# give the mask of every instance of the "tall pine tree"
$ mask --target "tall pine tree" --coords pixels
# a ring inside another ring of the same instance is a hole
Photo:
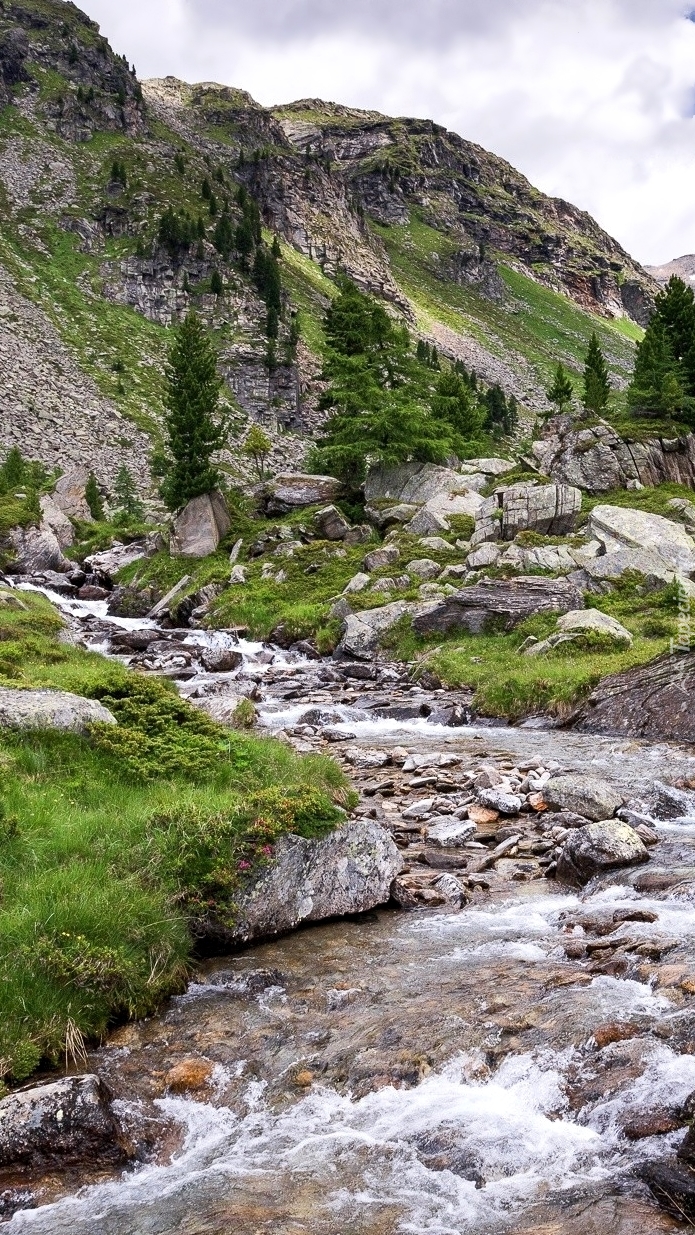
[[[568,373],[561,362],[559,362],[556,371],[553,383],[547,393],[547,397],[550,402],[556,405],[559,413],[562,414],[565,408],[571,406],[573,395],[573,387]]]
[[[655,317],[662,323],[666,331],[673,356],[680,370],[686,394],[695,396],[695,291],[680,278],[672,276],[664,291],[658,294],[655,301]]]
[[[628,405],[634,415],[650,417],[673,417],[684,413],[693,400],[688,400],[684,386],[684,374],[674,355],[670,333],[658,311],[652,317],[637,351],[634,374],[628,392]]]
[[[586,411],[599,415],[604,411],[607,405],[611,390],[607,366],[595,331],[591,337],[586,356],[583,383],[583,403]]]
[[[160,492],[167,507],[173,511],[181,509],[193,498],[214,489],[220,482],[219,470],[212,463],[212,455],[224,445],[226,438],[226,427],[220,423],[218,412],[221,381],[217,374],[215,351],[199,317],[191,311],[177,329],[168,355],[165,422],[167,437],[167,449],[159,470],[163,477]]]

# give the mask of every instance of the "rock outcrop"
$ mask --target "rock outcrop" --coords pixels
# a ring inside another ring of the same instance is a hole
[[[510,630],[535,613],[552,612],[560,614],[583,608],[583,599],[580,591],[566,579],[547,579],[533,576],[508,579],[483,579],[476,585],[463,589],[439,603],[435,603],[413,618],[413,629],[419,634],[444,633],[455,630],[464,630],[472,634],[479,634],[494,628]]]
[[[92,723],[116,724],[115,716],[99,702],[66,692],[47,690],[23,690],[0,687],[0,728],[41,729],[54,729],[85,734]]]
[[[557,417],[548,424],[548,437],[533,443],[533,454],[542,471],[557,481],[576,486],[595,494],[638,485],[653,486],[670,480],[695,489],[695,434],[665,438],[656,438],[639,441],[625,441],[610,424],[604,422],[590,428],[577,428],[571,419]]]
[[[338,649],[346,655],[359,659],[372,659],[378,648],[381,640],[404,616],[426,608],[414,602],[396,601],[381,607],[348,615],[345,619],[344,632]]]
[[[539,485],[531,483],[518,483],[505,488],[502,483],[493,495],[482,502],[476,514],[476,527],[471,543],[475,546],[486,542],[502,540],[512,541],[519,532],[528,530],[544,535],[565,535],[574,530],[582,499],[580,489],[565,485]]]
[[[361,820],[347,823],[322,840],[311,841],[292,835],[282,837],[275,846],[275,860],[265,868],[238,907],[236,924],[231,932],[229,942],[244,942],[285,932],[303,923],[319,921],[331,917],[363,912],[389,900],[391,882],[402,870],[403,860],[389,832],[373,822]]]
[[[8,568],[12,573],[34,575],[48,571],[63,573],[74,570],[74,563],[68,560],[63,553],[61,546],[53,530],[45,524],[39,529],[33,527],[12,529],[8,537],[14,554],[13,560]]]
[[[573,714],[568,723],[580,732],[613,734],[659,740],[695,742],[695,710],[692,702],[695,697],[695,652],[661,656],[649,664],[604,678],[581,707]]]
[[[216,551],[221,539],[230,530],[231,522],[225,499],[218,490],[193,498],[175,519],[170,544],[170,551],[173,555],[197,558],[203,558]]]
[[[600,504],[593,508],[589,520],[589,534],[604,546],[607,553],[628,549],[638,549],[657,556],[674,571],[687,575],[695,572],[695,541],[681,524],[658,515],[625,507]]]

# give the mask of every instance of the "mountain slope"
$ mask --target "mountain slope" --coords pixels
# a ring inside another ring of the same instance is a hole
[[[196,307],[215,333],[237,437],[248,417],[263,422],[276,439],[275,464],[297,465],[318,420],[315,400],[323,339],[321,321],[340,270],[389,303],[416,333],[517,395],[529,413],[545,407],[544,388],[558,358],[577,371],[591,331],[597,329],[619,388],[627,382],[634,346],[658,285],[586,214],[540,193],[503,161],[429,121],[389,118],[311,99],[267,110],[242,91],[212,84],[189,86],[172,78],[140,84],[124,59],[115,56],[93,22],[63,0],[23,0],[0,8],[0,287],[0,355],[10,357],[15,379],[6,387],[0,446],[22,439],[50,465],[81,455],[107,486],[122,460],[127,460],[146,489],[145,451],[159,439],[167,329],[188,307]],[[258,202],[267,239],[280,238],[284,305],[277,342],[268,348],[265,304],[239,254],[218,252],[215,227],[226,208],[234,230],[241,220],[239,185]],[[160,243],[159,223],[168,209],[187,213],[198,229],[196,243]],[[14,327],[18,304],[32,306],[34,332]],[[36,415],[45,402],[61,405],[61,417]],[[241,467],[232,441],[225,463],[233,473]],[[86,403],[96,411],[85,431],[80,409]],[[205,179],[212,188],[216,211],[201,191]],[[223,293],[212,291],[217,274],[222,278]]]

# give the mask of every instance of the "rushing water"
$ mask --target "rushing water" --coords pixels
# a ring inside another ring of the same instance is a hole
[[[540,1235],[632,1235],[681,1229],[657,1208],[634,1172],[641,1161],[672,1152],[683,1131],[629,1138],[630,1123],[679,1106],[695,1087],[695,1018],[682,989],[645,972],[643,980],[594,973],[565,955],[567,936],[584,934],[577,920],[637,907],[657,914],[657,923],[629,922],[634,941],[669,940],[665,965],[687,967],[695,949],[695,912],[688,890],[642,895],[621,880],[582,896],[542,880],[510,885],[462,911],[379,912],[296,932],[204,966],[184,996],[172,1001],[160,1018],[121,1030],[89,1061],[110,1083],[131,1126],[155,1119],[173,1130],[173,1153],[60,1201],[14,1215],[8,1229],[40,1235],[212,1235],[309,1232],[313,1235],[492,1235],[509,1231]],[[482,753],[602,772],[630,788],[645,787],[657,777],[695,774],[695,758],[686,750],[631,741],[519,728],[443,729],[423,721],[374,720],[359,704],[343,705],[335,692],[329,705],[358,746],[436,748],[476,758]],[[274,688],[312,669],[295,656],[241,642],[242,673],[263,684],[262,722],[273,731],[294,724],[308,704],[284,701]],[[659,825],[658,864],[695,866],[695,820]],[[172,1064],[192,1056],[210,1061],[211,1075],[197,1099],[168,1095],[163,1079]],[[130,630],[143,622],[106,618],[105,605],[52,598],[75,620],[96,622],[89,645],[107,650],[106,621]],[[598,1051],[593,1032],[616,1021],[630,1026],[630,1034]],[[229,640],[227,633],[189,632],[190,646]],[[202,671],[183,690],[210,682]]]

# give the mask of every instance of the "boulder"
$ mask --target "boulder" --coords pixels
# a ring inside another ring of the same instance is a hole
[[[555,417],[548,426],[546,439],[533,443],[532,450],[541,471],[557,480],[576,486],[593,494],[603,493],[637,483],[646,486],[654,486],[667,481],[677,482],[689,487],[695,486],[695,433],[668,440],[655,438],[639,442],[623,440],[611,425],[602,422],[590,428],[578,429],[570,417]]]
[[[228,673],[238,668],[243,662],[243,656],[240,651],[230,648],[213,648],[204,648],[200,656],[201,663],[206,671],[212,673]]]
[[[505,550],[499,565],[507,565],[518,571],[527,571],[531,569],[541,569],[560,574],[567,574],[581,569],[594,558],[595,551],[601,549],[597,542],[578,548],[564,544],[527,547],[513,543]],[[480,546],[477,553],[496,548],[494,544],[489,543]]]
[[[544,535],[565,535],[573,531],[581,508],[582,497],[580,489],[566,485],[536,485],[528,483],[520,483],[503,490],[501,494],[502,518],[502,539],[510,541],[521,531],[531,530]]]
[[[466,493],[468,485],[465,477],[449,468],[427,463],[407,463],[395,467],[370,469],[365,482],[365,499],[367,503],[390,499],[395,503],[411,503],[422,505],[437,497],[454,493]]]
[[[116,724],[115,716],[99,702],[66,692],[47,690],[23,690],[0,687],[0,728],[39,729],[54,729],[86,734],[89,724],[98,723]]]
[[[171,555],[203,558],[215,552],[222,538],[230,530],[231,522],[224,497],[218,490],[192,498],[175,519],[170,544]]]
[[[602,543],[607,553],[627,548],[645,550],[654,554],[674,570],[689,575],[695,571],[695,541],[681,524],[658,515],[623,507],[600,504],[592,510],[589,521],[590,534]]]
[[[110,1093],[98,1076],[88,1074],[81,1076],[72,1076],[12,1093],[0,1101],[0,1168],[46,1169],[52,1165],[58,1171],[68,1161],[86,1163],[106,1159],[117,1161],[127,1156],[126,1142],[111,1107]]]
[[[497,562],[501,555],[501,550],[498,544],[491,542],[487,542],[482,544],[468,555],[466,559],[466,567],[472,570],[480,569],[496,565]]]
[[[45,494],[40,497],[41,523],[41,530],[47,530],[53,533],[61,549],[69,547],[74,542],[74,526],[66,514],[56,503],[50,495]]]
[[[418,508],[417,504],[403,503],[395,505],[389,505],[383,508],[367,505],[364,510],[369,519],[382,529],[401,524],[406,524],[416,515]]]
[[[649,857],[647,849],[635,830],[628,824],[618,820],[607,819],[591,823],[585,827],[574,829],[565,842],[559,857],[557,867],[557,878],[566,883],[581,886],[596,875],[617,868],[646,862]]]
[[[234,586],[246,584],[247,578],[247,568],[243,565],[238,563],[232,567],[229,579],[229,584]]]
[[[481,788],[476,795],[479,805],[508,816],[517,815],[521,809],[522,800],[519,796],[495,787]]]
[[[511,471],[517,466],[515,461],[492,457],[493,458],[480,458],[468,459],[461,463],[459,469],[462,475],[467,476],[471,473],[481,473],[487,477],[495,477],[502,476]]]
[[[630,645],[633,641],[633,636],[617,619],[596,609],[591,608],[571,611],[558,618],[557,623],[558,629],[563,632],[594,633],[607,637],[618,643]]]
[[[370,572],[395,564],[400,559],[400,553],[398,549],[395,545],[385,545],[366,554],[363,565],[365,571]]]
[[[581,593],[565,579],[550,579],[520,576],[509,580],[483,579],[476,585],[462,589],[454,595],[414,617],[413,628],[418,634],[441,633],[456,630],[465,630],[473,634],[481,633],[494,624],[499,624],[506,630],[510,630],[528,617],[541,612],[565,613],[582,607],[583,602]]]
[[[543,797],[550,808],[559,811],[569,811],[582,816],[591,821],[605,820],[613,816],[618,808],[624,804],[625,798],[612,784],[598,777],[581,773],[569,773],[549,778],[543,788]]]
[[[348,521],[335,505],[329,505],[318,511],[314,517],[314,523],[320,537],[332,541],[343,541],[350,530],[350,525]]]
[[[423,559],[416,559],[408,563],[405,568],[408,573],[422,580],[430,580],[434,579],[440,574],[442,569],[441,565],[432,559],[425,558]]]
[[[445,493],[432,498],[424,504],[408,525],[408,530],[417,535],[427,535],[431,531],[450,530],[450,519],[455,516],[465,515],[473,519],[484,504],[484,500],[474,489],[465,492]]]
[[[589,697],[569,719],[568,724],[580,732],[612,734],[650,739],[695,742],[695,709],[692,702],[695,697],[695,652],[671,655],[667,653],[646,665],[604,678]]]
[[[31,575],[40,574],[47,570],[63,574],[74,570],[75,564],[66,558],[53,531],[46,527],[38,528],[13,528],[9,534],[9,541],[15,555],[15,561],[7,568],[14,573]]]
[[[420,610],[423,607],[413,602],[396,601],[381,607],[348,615],[345,621],[345,630],[339,646],[340,651],[357,659],[372,659],[379,646],[381,637],[389,631],[406,615]]]
[[[644,576],[646,589],[650,591],[659,590],[672,581],[676,572],[661,556],[650,550],[623,548],[581,561],[575,560],[580,569],[576,577],[586,589],[596,592],[603,592],[610,589],[610,585],[629,571],[636,572]]]
[[[654,786],[656,796],[653,813],[658,819],[695,819],[695,793],[683,790],[656,780]]]
[[[659,1159],[654,1161],[642,1162],[638,1169],[639,1176],[648,1186],[658,1203],[681,1224],[685,1222],[689,1228],[695,1225],[695,1172],[689,1162]]]
[[[278,474],[262,488],[261,499],[267,513],[272,515],[289,513],[293,510],[311,505],[328,505],[341,495],[343,486],[337,478],[329,476],[287,472]]]
[[[154,532],[126,544],[116,541],[106,550],[95,553],[84,559],[84,565],[89,573],[99,573],[105,575],[114,576],[117,572],[135,561],[147,558],[165,549],[166,545],[165,540],[159,532]]]
[[[462,820],[452,816],[444,816],[433,819],[427,826],[426,837],[428,842],[439,848],[452,848],[460,846],[472,837],[476,831],[476,823],[469,820]]]
[[[85,489],[90,476],[90,470],[85,467],[75,467],[65,472],[59,479],[56,484],[53,495],[53,501],[69,518],[84,521],[92,521],[92,516],[85,497]]]
[[[240,942],[275,935],[295,928],[301,923],[314,922],[332,917],[363,912],[388,901],[391,882],[403,868],[403,860],[389,832],[373,821],[361,820],[347,823],[321,840],[309,840],[292,835],[282,836],[275,845],[275,860],[263,869],[253,885],[237,906],[231,941]]]
[[[359,572],[348,581],[343,591],[343,595],[347,595],[365,590],[372,582],[370,574]]]

